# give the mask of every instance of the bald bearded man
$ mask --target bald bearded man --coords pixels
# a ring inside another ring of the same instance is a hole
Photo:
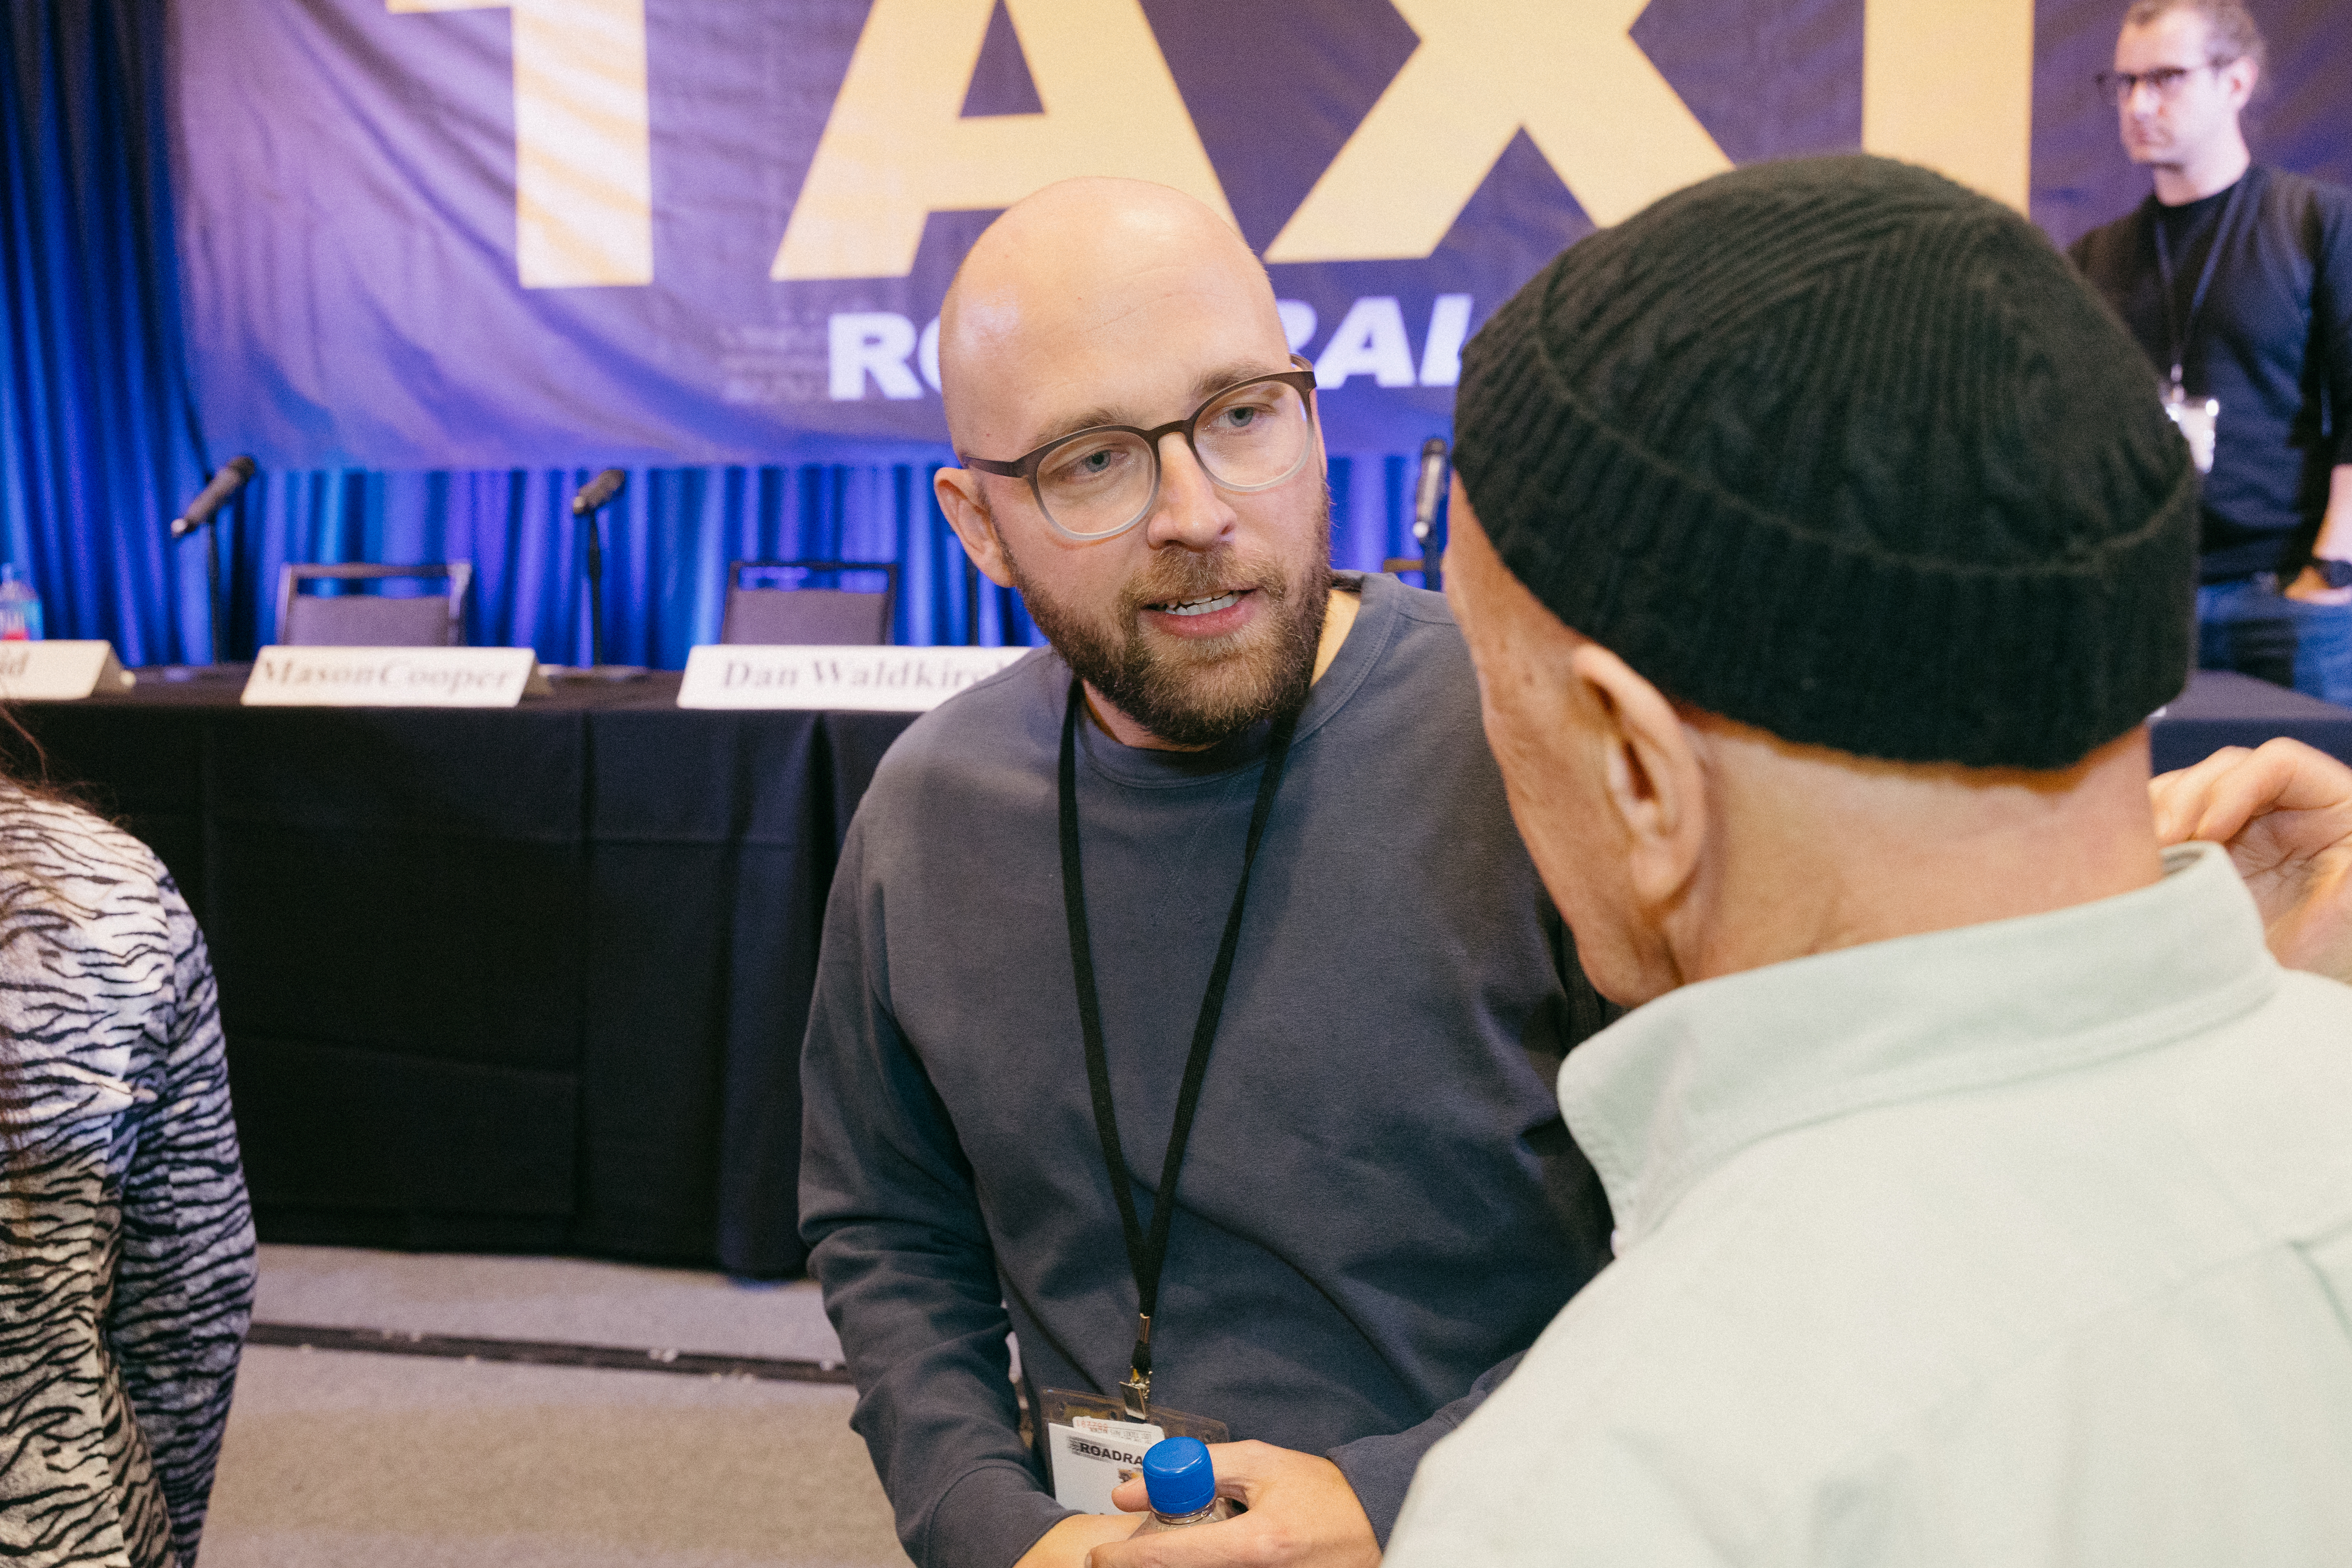
[[[911,1557],[927,1568],[1375,1563],[1414,1466],[1605,1258],[1607,1207],[1548,1087],[1568,1047],[1605,1020],[1515,832],[1476,716],[1473,671],[1443,599],[1382,577],[1334,579],[1312,374],[1291,358],[1266,276],[1238,237],[1192,199],[1151,184],[1092,179],[1052,186],[1009,210],[973,246],[943,309],[940,359],[949,426],[964,466],[939,473],[939,500],[981,570],[1019,589],[1053,644],[916,722],[885,760],[852,825],[834,886],[804,1058],[803,1234],[860,1391],[856,1414]],[[1101,1439],[1060,1415],[1059,1392],[1097,1395],[1172,1429],[1192,1415],[1230,1429],[1212,1454],[1239,1519],[1127,1542],[1136,1519],[1108,1508],[1115,1467],[1087,1479],[1073,1444]],[[1014,1332],[1036,1441],[1024,1441],[1006,1357]]]

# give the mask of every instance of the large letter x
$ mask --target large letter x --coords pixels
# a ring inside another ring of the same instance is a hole
[[[1420,258],[1433,252],[1517,131],[1524,128],[1595,224],[1612,225],[1669,191],[1732,165],[1629,35],[1648,0],[1391,0],[1422,38],[1417,48],[1265,254],[1269,263]]]

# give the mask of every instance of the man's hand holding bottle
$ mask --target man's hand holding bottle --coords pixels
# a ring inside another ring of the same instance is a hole
[[[1140,1474],[1119,1487],[1112,1499],[1126,1513],[1120,1516],[1078,1514],[1064,1520],[1038,1542],[1015,1568],[1377,1568],[1381,1551],[1362,1509],[1341,1470],[1326,1458],[1255,1441],[1205,1446],[1176,1437],[1154,1448],[1170,1450],[1157,1493]]]

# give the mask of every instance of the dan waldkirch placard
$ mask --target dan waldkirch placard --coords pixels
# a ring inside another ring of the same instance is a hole
[[[1030,652],[1024,647],[929,647],[703,645],[691,649],[677,700],[682,708],[840,710],[923,711],[1005,668]]]

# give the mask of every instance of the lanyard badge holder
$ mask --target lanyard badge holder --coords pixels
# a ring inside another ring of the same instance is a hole
[[[2214,459],[2220,405],[2215,398],[2192,399],[2187,395],[2178,363],[2164,391],[2163,405],[2167,416],[2173,421],[2188,443],[2196,468],[2202,475],[2210,473]]]
[[[2217,398],[2191,398],[2185,387],[2184,363],[2188,343],[2214,277],[2220,257],[2232,235],[2231,223],[2244,183],[2243,176],[2228,197],[2211,239],[2184,320],[2179,320],[2173,265],[2162,215],[2152,219],[2171,354],[2171,372],[2162,390],[2163,408],[2189,444],[2193,461],[2200,474],[2210,474],[2214,461],[2221,405]]]
[[[1168,1436],[1192,1436],[1207,1444],[1231,1440],[1225,1423],[1162,1406],[1150,1407],[1149,1420],[1130,1419],[1122,1398],[1051,1388],[1040,1395],[1055,1500],[1064,1507],[1084,1513],[1118,1514],[1110,1494],[1119,1484],[1141,1473],[1142,1459],[1150,1448]]]
[[[1295,709],[1276,719],[1247,832],[1241,875],[1196,1023],[1148,1234],[1139,1219],[1118,1131],[1085,903],[1076,804],[1076,741],[1083,689],[1073,679],[1063,725],[1058,775],[1061,860],[1068,934],[1091,1095],[1100,1145],[1138,1292],[1139,1326],[1129,1373],[1115,1395],[1047,1388],[1040,1396],[1056,1500],[1083,1512],[1115,1513],[1109,1492],[1139,1471],[1145,1451],[1168,1436],[1189,1436],[1212,1444],[1229,1440],[1226,1424],[1152,1402],[1151,1327],[1174,1213],[1176,1189],[1238,946],[1251,872],[1282,776],[1298,715]]]

